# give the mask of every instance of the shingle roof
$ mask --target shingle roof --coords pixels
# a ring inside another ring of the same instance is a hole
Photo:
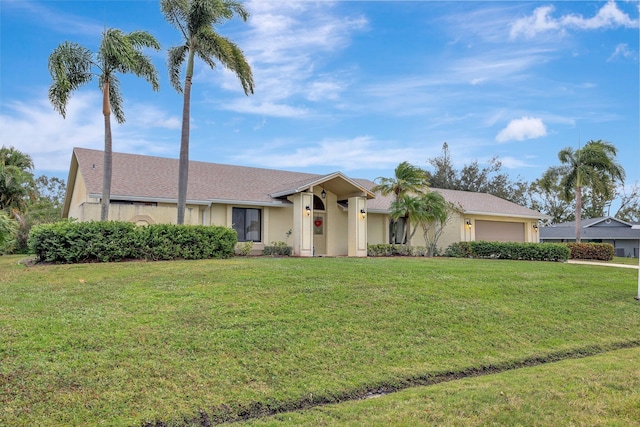
[[[431,190],[439,193],[448,201],[461,208],[465,214],[469,214],[518,217],[537,219],[547,218],[548,216],[506,200],[490,194],[446,189],[431,188]],[[393,195],[383,196],[378,193],[375,200],[368,201],[367,205],[369,210],[388,211],[393,199]],[[376,186],[374,182],[366,180],[355,180],[370,189]]]
[[[270,195],[289,189],[293,192],[304,185],[322,181],[323,177],[332,177],[337,174],[324,175],[269,169],[190,161],[187,197],[188,201],[212,201],[217,200],[264,203],[281,202]],[[113,153],[111,198],[177,200],[178,160],[159,157],[120,153]],[[75,148],[74,153],[76,157],[89,194],[101,195],[102,190],[103,166],[103,151]]]
[[[581,220],[581,239],[588,240],[592,239],[615,240],[627,239],[636,240],[640,239],[640,229],[632,229],[633,224],[611,217],[600,217]],[[555,240],[561,239],[570,240],[575,239],[575,221],[549,225],[539,229],[540,239]]]
[[[222,201],[254,202],[258,204],[268,204],[281,202],[273,196],[298,190],[306,185],[323,182],[329,187],[334,179],[341,182],[332,184],[338,188],[357,186],[369,192],[376,184],[368,179],[355,179],[349,178],[338,172],[327,175],[323,175],[270,169],[190,161],[187,199],[191,202]],[[111,199],[137,199],[177,200],[178,160],[167,158],[120,153],[113,153],[113,165]],[[442,194],[446,200],[460,206],[466,214],[485,214],[497,216],[511,216],[537,219],[547,217],[538,212],[489,194],[439,189],[431,189]],[[102,183],[103,151],[75,148],[74,153],[89,193],[98,196],[102,193]],[[388,212],[394,197],[376,194],[374,199],[368,201],[368,210],[375,212]]]

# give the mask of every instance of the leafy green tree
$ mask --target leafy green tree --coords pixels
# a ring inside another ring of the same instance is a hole
[[[17,233],[18,227],[18,222],[14,219],[9,216],[5,211],[0,210],[0,255],[5,253],[7,250],[11,250],[13,245],[14,239]]]
[[[620,205],[614,216],[622,220],[629,222],[640,222],[640,185],[634,185],[627,191],[623,186],[617,195],[620,200]]]
[[[427,171],[428,182],[432,188],[450,189],[464,191],[487,193],[522,205],[526,203],[526,198],[529,186],[527,182],[520,179],[513,181],[507,173],[502,172],[502,163],[497,157],[493,157],[485,167],[480,167],[477,159],[460,170],[455,168],[450,154],[448,144],[444,142],[441,156],[428,159],[428,163],[433,167],[433,171]]]
[[[49,99],[56,111],[66,118],[66,109],[71,93],[98,76],[98,82],[103,94],[102,107],[104,118],[105,136],[101,220],[107,220],[109,211],[112,169],[112,152],[111,111],[120,125],[126,121],[122,108],[123,101],[117,73],[132,73],[147,80],[155,91],[159,89],[157,72],[149,57],[141,52],[145,48],[160,49],[160,45],[152,35],[143,31],[125,33],[116,29],[109,29],[103,32],[101,44],[96,55],[88,49],[76,43],[66,42],[59,45],[50,55],[48,66],[53,81],[49,89]],[[94,68],[98,74],[93,73]]]
[[[24,223],[24,215],[27,209],[28,202],[35,197],[35,191],[32,170],[33,166],[33,162],[30,156],[19,151],[12,147],[1,146],[0,151],[0,210],[4,210],[20,223]]]
[[[571,147],[566,147],[557,154],[562,166],[551,167],[552,173],[557,173],[561,178],[560,184],[563,191],[564,200],[570,200],[573,194],[575,198],[575,202],[576,242],[580,242],[581,224],[583,205],[582,195],[585,187],[589,188],[592,192],[603,193],[607,191],[606,187],[612,183],[623,182],[625,175],[624,169],[616,160],[617,148],[609,142],[599,140],[595,141],[591,140],[583,147],[575,150]]]
[[[218,34],[213,28],[237,15],[245,22],[248,18],[249,14],[241,3],[230,0],[161,0],[161,10],[167,21],[179,30],[185,41],[182,45],[170,48],[168,52],[168,65],[171,84],[178,92],[183,94],[183,109],[179,169],[177,224],[184,224],[188,182],[190,123],[190,106],[192,82],[194,71],[194,60],[196,55],[212,69],[216,68],[216,61],[234,73],[238,78],[246,95],[253,94],[254,86],[252,71],[241,49],[230,40]],[[180,81],[181,67],[186,60],[186,69],[183,87]]]
[[[572,193],[569,200],[564,199],[561,181],[562,177],[559,170],[553,168],[546,170],[542,177],[534,181],[530,186],[528,206],[532,209],[536,210],[552,217],[551,219],[542,221],[545,225],[550,224],[558,224],[575,220],[575,199]]]
[[[407,195],[423,195],[428,189],[428,181],[424,170],[405,161],[401,163],[395,168],[393,177],[379,177],[375,179],[376,184],[372,189],[373,192],[380,192],[384,197],[393,193],[394,199],[391,218],[394,222],[393,225],[392,242],[395,242],[395,237],[397,230],[397,220],[400,218],[406,218],[405,229],[405,236],[409,236],[408,231],[410,227],[410,220],[409,213],[412,207],[412,201],[403,197]],[[404,208],[404,214],[401,212]]]

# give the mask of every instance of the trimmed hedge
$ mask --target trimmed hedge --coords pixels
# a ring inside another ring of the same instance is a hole
[[[236,232],[230,228],[218,226],[197,226],[161,224],[139,227],[132,223],[115,221],[103,222],[65,222],[33,226],[29,236],[29,247],[31,252],[35,254],[39,262],[68,263],[97,262],[109,262],[131,259],[158,260],[224,258],[233,256],[237,237]]]
[[[409,247],[405,245],[379,244],[368,244],[368,256],[373,257],[405,256],[423,257],[428,255],[428,251],[426,247],[422,246],[415,246]],[[433,255],[438,255],[438,253]]]
[[[570,259],[580,259],[599,260],[608,261],[613,260],[615,251],[613,245],[606,243],[566,243],[571,253]]]
[[[482,241],[474,241],[472,242],[460,242],[450,245],[445,252],[445,256],[455,257],[486,258],[520,260],[555,261],[566,261],[570,255],[570,250],[565,244],[541,243],[490,242]]]
[[[291,256],[293,249],[290,245],[289,247],[286,242],[279,241],[277,242],[272,242],[272,244],[264,247],[263,251],[263,255],[270,256]]]

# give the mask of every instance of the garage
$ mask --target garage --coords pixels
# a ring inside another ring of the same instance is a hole
[[[498,221],[476,220],[475,223],[475,241],[482,241],[515,242],[525,242],[525,234],[524,223],[520,222],[504,222]]]

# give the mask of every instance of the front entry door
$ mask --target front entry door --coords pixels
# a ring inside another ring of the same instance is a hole
[[[314,245],[314,256],[326,255],[326,222],[325,224],[326,214],[319,212],[314,212],[313,223]]]

